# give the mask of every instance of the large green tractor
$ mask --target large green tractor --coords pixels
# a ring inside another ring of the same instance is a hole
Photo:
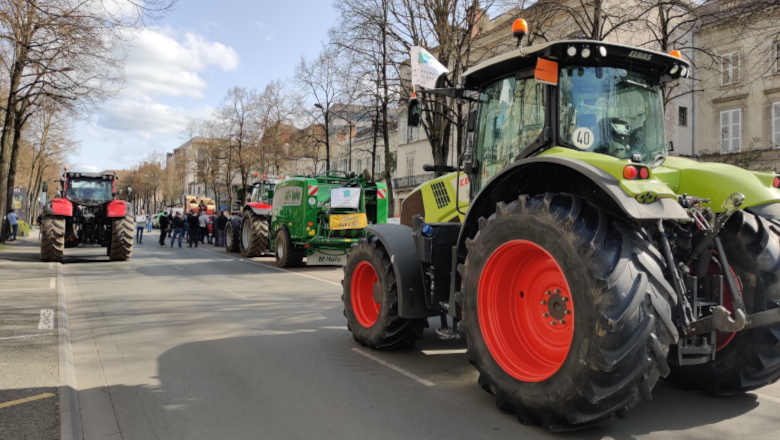
[[[743,393],[777,381],[780,376],[780,179],[773,173],[755,173],[731,166],[667,156],[661,91],[664,84],[687,76],[690,66],[677,55],[594,41],[562,41],[518,49],[489,60],[465,72],[461,87],[421,91],[456,98],[469,107],[464,158],[459,169],[437,166],[428,169],[451,173],[423,185],[404,201],[401,225],[373,225],[349,255],[344,271],[343,303],[350,330],[357,342],[374,349],[404,347],[421,337],[430,317],[443,316],[440,337],[466,336],[468,360],[479,370],[479,385],[495,397],[498,408],[516,414],[521,422],[563,431],[601,424],[651,398],[651,391],[661,377],[683,388],[719,395]],[[409,125],[420,124],[420,101],[410,100]],[[465,204],[456,205],[464,186],[469,186]],[[452,184],[465,176],[471,185]]]

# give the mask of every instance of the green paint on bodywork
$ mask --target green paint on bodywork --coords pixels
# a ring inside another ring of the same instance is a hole
[[[663,177],[671,177],[667,182],[680,185],[674,190],[679,194],[687,193],[688,195],[711,199],[711,203],[703,206],[711,207],[713,211],[718,212],[722,211],[721,207],[725,199],[734,192],[742,193],[745,197],[742,208],[747,208],[772,203],[780,202],[780,191],[771,185],[776,174],[769,172],[754,172],[731,165],[712,162],[699,162],[681,157],[669,156],[657,170],[663,170]]]
[[[453,172],[431,180],[424,183],[414,189],[406,198],[408,200],[415,192],[421,192],[425,211],[424,220],[428,223],[455,222],[462,222],[465,216],[456,209],[455,201],[459,195],[460,203],[460,209],[463,213],[467,212],[469,205],[469,180],[466,174],[462,172]],[[459,194],[456,195],[456,184],[458,177],[460,184]]]

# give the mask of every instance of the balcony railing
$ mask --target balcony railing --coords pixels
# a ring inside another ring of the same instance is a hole
[[[414,188],[425,182],[430,180],[434,177],[434,173],[428,173],[426,174],[418,175],[396,178],[393,179],[393,183],[394,189]]]

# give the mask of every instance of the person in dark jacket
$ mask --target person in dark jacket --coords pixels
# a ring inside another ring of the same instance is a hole
[[[221,247],[225,247],[225,236],[226,226],[229,220],[225,215],[225,211],[221,211],[219,216],[216,220],[215,229],[217,232],[217,246]]]
[[[192,248],[193,242],[196,248],[197,247],[199,238],[199,218],[193,209],[187,217],[187,223],[189,227],[188,247]]]
[[[173,234],[171,240],[171,246],[173,249],[174,242],[178,235],[178,243],[180,248],[182,247],[181,245],[183,234],[183,230],[185,222],[182,216],[177,212],[172,222],[173,228]]]
[[[170,238],[173,232],[174,227],[173,226],[174,215],[172,211],[168,214],[169,228],[168,233],[168,237]]]
[[[160,231],[160,237],[158,242],[161,246],[165,246],[165,241],[167,234],[169,225],[169,221],[168,217],[164,215],[160,215],[158,219],[158,224]]]

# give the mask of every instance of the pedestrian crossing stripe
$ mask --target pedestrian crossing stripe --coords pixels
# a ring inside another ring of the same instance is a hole
[[[308,195],[311,196],[316,196],[318,193],[318,185],[308,185]]]
[[[386,189],[379,189],[377,190],[378,198],[381,199],[386,199]]]

